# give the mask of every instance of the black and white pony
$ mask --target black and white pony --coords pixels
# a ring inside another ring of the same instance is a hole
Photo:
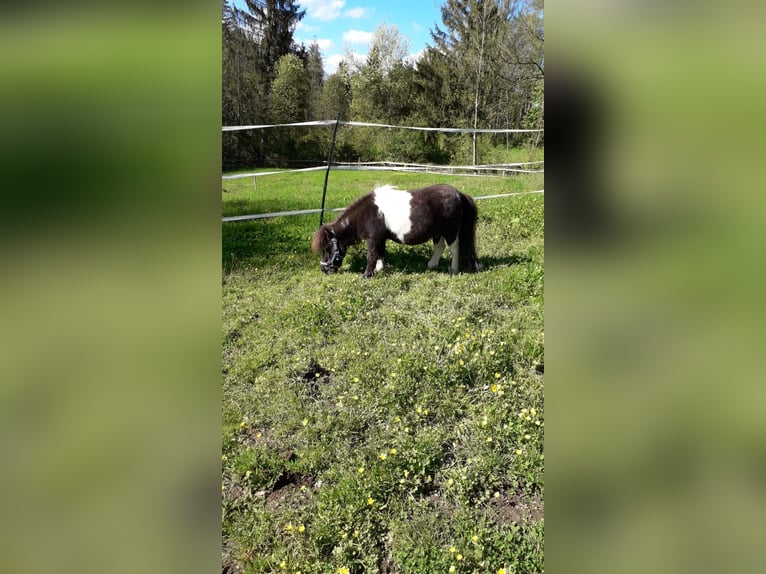
[[[480,271],[482,266],[477,257],[475,246],[475,230],[478,212],[475,203],[471,197],[446,184],[440,184],[406,192],[389,185],[377,188],[372,192],[360,198],[345,210],[334,222],[321,226],[314,236],[312,243],[313,251],[322,253],[320,268],[325,273],[336,273],[341,266],[348,247],[362,240],[367,242],[367,265],[363,275],[369,278],[383,268],[387,239],[408,245],[420,244],[432,239],[434,243],[434,253],[427,265],[428,269],[436,268],[446,246],[449,246],[451,257],[450,273],[457,274],[461,262],[470,271]]]

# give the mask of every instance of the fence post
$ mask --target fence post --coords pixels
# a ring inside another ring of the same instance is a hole
[[[332,134],[330,145],[326,171],[324,181],[320,215],[320,227],[322,226],[325,207],[325,202],[328,180],[333,154],[335,140],[338,126],[340,119],[340,113],[338,111]]]

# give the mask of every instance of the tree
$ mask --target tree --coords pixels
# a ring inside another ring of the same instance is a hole
[[[276,67],[276,73],[269,97],[269,113],[271,121],[278,123],[288,123],[304,121],[306,117],[306,104],[308,89],[306,71],[301,59],[292,54],[287,54],[278,61]]]
[[[300,5],[293,0],[245,0],[250,11],[253,24],[258,30],[263,70],[271,80],[274,76],[276,63],[283,56],[289,53],[293,46],[293,35],[296,25],[305,17],[305,10],[300,10]]]
[[[322,116],[322,94],[324,82],[324,78],[323,59],[318,44],[315,42],[310,45],[306,54],[305,61],[306,76],[308,92],[307,99],[307,119],[327,119]]]

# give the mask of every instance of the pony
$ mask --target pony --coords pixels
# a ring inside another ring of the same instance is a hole
[[[369,278],[383,269],[387,239],[406,245],[421,244],[433,239],[434,252],[427,264],[427,269],[433,269],[437,266],[446,246],[450,249],[451,259],[450,274],[458,273],[461,261],[472,271],[481,271],[483,267],[476,255],[475,242],[475,231],[478,212],[475,202],[471,197],[446,184],[438,184],[406,192],[390,185],[376,188],[353,203],[333,222],[321,226],[313,236],[311,247],[314,252],[321,252],[320,268],[323,273],[337,273],[350,246],[364,240],[367,248],[367,264],[362,276]]]

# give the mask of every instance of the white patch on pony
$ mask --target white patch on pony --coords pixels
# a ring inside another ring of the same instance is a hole
[[[383,216],[387,228],[402,242],[404,242],[404,237],[410,232],[412,225],[411,216],[411,202],[412,196],[410,192],[401,190],[391,185],[387,185],[374,189],[374,202]]]
[[[427,264],[427,269],[433,269],[438,266],[439,261],[444,251],[446,243],[445,238],[441,237],[438,243],[435,244],[434,248],[434,252],[431,258]]]
[[[376,272],[380,272],[383,268],[384,267],[384,263],[383,259],[378,259],[376,263],[375,270]]]

